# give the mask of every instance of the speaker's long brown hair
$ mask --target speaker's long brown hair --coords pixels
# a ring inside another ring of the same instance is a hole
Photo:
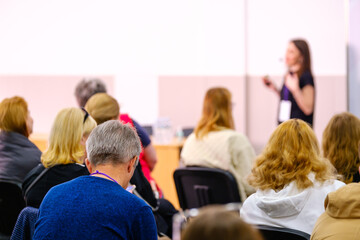
[[[311,59],[309,46],[307,42],[305,40],[301,39],[295,39],[291,41],[296,47],[300,52],[303,59],[300,70],[299,69],[298,75],[300,76],[306,71],[310,72],[311,76],[312,75],[311,64]]]

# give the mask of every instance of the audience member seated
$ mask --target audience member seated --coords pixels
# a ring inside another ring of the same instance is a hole
[[[345,113],[338,114],[332,117],[328,124],[323,133],[322,143],[323,153],[326,158],[330,160],[337,170],[339,175],[340,173],[343,177],[343,181],[346,183],[355,182],[360,182],[360,177],[358,169],[360,165],[360,161],[358,153],[358,144],[360,140],[360,121],[357,117],[350,113],[344,112]]]
[[[255,157],[255,153],[247,138],[242,134],[235,131],[235,128],[232,113],[231,93],[226,88],[212,88],[207,91],[204,101],[202,116],[196,127],[194,132],[187,139],[184,144],[181,154],[181,159],[186,166],[200,166],[218,168],[231,172],[237,180],[240,196],[243,202],[254,190],[244,179],[250,172],[253,161]]]
[[[242,218],[250,224],[265,225],[295,229],[311,234],[317,218],[324,212],[324,201],[327,194],[346,184],[335,179],[335,170],[330,161],[321,157],[320,152],[315,134],[309,125],[303,121],[298,119],[291,119],[279,125],[271,136],[267,145],[261,155],[257,158],[251,174],[248,179],[250,184],[257,189],[256,193],[250,196],[243,204],[241,211]]]
[[[88,100],[92,96],[97,93],[106,93],[107,91],[105,84],[100,80],[102,79],[94,78],[85,78],[78,83],[75,89],[75,95],[77,102],[80,107],[85,107],[86,104]]]
[[[155,182],[151,177],[150,173],[154,168],[157,162],[157,157],[155,149],[152,144],[149,136],[145,129],[140,126],[135,120],[131,118],[126,114],[121,114],[120,119],[125,123],[129,123],[134,126],[142,143],[143,151],[140,158],[140,163],[142,166],[142,170],[147,179],[151,182],[152,185],[155,189]],[[80,107],[84,107],[89,99],[96,93],[106,93],[106,87],[104,83],[99,79],[85,79],[80,82],[79,83],[76,88],[75,93],[76,98]]]
[[[313,240],[349,240],[360,239],[360,201],[359,197],[360,193],[360,183],[351,183],[333,192],[328,194],[325,201],[325,212],[318,219],[315,225],[311,238]]]
[[[51,189],[44,199],[39,210],[39,216],[35,230],[34,239],[123,239],[146,240],[157,240],[156,224],[150,207],[144,201],[125,190],[129,185],[130,180],[138,163],[138,157],[141,151],[141,146],[138,136],[132,128],[117,121],[113,120],[99,125],[90,135],[86,143],[88,157],[85,161],[91,176],[82,176],[71,181],[58,185]]]
[[[142,145],[142,152],[140,155],[140,162],[142,169],[143,173],[147,179],[150,183],[154,191],[158,192],[158,196],[162,198],[162,193],[160,189],[156,184],[150,173],[155,166],[157,160],[155,148],[151,144],[150,139],[146,132],[140,125],[130,118],[127,114],[123,114],[119,115],[119,110],[120,108],[116,100],[109,95],[105,93],[97,93],[89,99],[85,107],[95,119],[99,124],[107,120],[112,119],[116,116],[124,123],[128,123],[132,125],[136,130],[141,141]],[[110,110],[105,108],[111,108]],[[116,101],[116,105],[114,104]]]
[[[193,219],[191,219],[181,234],[181,240],[249,240],[262,240],[261,234],[255,229],[250,225],[241,220],[238,212],[231,212],[223,207],[219,206],[209,206],[201,210],[199,215]]]
[[[4,99],[0,104],[0,181],[5,182],[14,183],[20,187],[27,173],[37,165],[40,163],[41,152],[28,138],[32,132],[33,120],[28,109],[27,103],[23,98],[15,96],[15,97]]]
[[[171,237],[172,231],[172,216],[177,212],[171,204],[167,200],[163,199],[156,200],[156,195],[157,191],[155,188],[155,194],[150,184],[144,175],[142,169],[142,165],[138,164],[130,181],[130,182],[136,186],[134,193],[146,201],[153,209],[158,209],[154,213],[158,228],[159,232],[163,233]],[[120,111],[120,107],[116,99],[105,93],[97,93],[90,98],[85,107],[93,117],[99,125],[109,120],[115,120],[119,118]],[[142,152],[141,151],[140,156],[141,156]],[[140,162],[141,158],[139,156]]]
[[[18,215],[25,204],[21,194],[21,185],[27,173],[38,164],[40,163],[41,152],[28,138],[32,132],[33,120],[30,115],[26,101],[19,96],[4,99],[0,104],[0,190],[0,239],[2,235],[7,236],[11,235],[13,229]]]
[[[56,117],[51,130],[48,149],[42,154],[41,159],[42,164],[40,164],[31,171],[24,180],[23,187],[23,194],[25,198],[27,206],[38,208],[47,192],[54,186],[73,179],[80,176],[89,174],[84,164],[84,160],[86,155],[85,147],[85,143],[90,133],[96,126],[96,122],[86,111],[79,108],[66,108],[59,112]]]

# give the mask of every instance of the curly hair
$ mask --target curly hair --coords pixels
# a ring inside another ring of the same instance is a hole
[[[350,183],[353,179],[353,175],[357,173],[359,168],[360,162],[358,151],[358,148],[360,140],[360,121],[357,117],[350,113],[344,112],[333,116],[326,127],[323,133],[322,148],[324,157],[328,158],[337,170],[339,174],[343,175],[345,183]]]
[[[305,189],[314,185],[308,176],[311,172],[315,174],[315,179],[320,182],[336,178],[334,168],[328,160],[321,157],[317,139],[313,131],[309,125],[303,121],[298,119],[291,119],[279,125],[270,137],[266,147],[260,156],[256,159],[255,164],[248,179],[249,183],[256,188],[264,190],[268,189],[279,190],[283,189],[290,182],[295,181],[298,189]]]
[[[201,138],[205,136],[212,131],[217,131],[225,128],[234,129],[234,124],[232,112],[231,94],[229,90],[225,88],[218,87],[216,88],[212,88],[207,91],[204,100],[203,107],[202,116],[197,126],[194,131],[197,138]]]

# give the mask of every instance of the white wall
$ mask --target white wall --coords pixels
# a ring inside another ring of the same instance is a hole
[[[0,75],[100,75],[115,76],[115,96],[121,104],[123,112],[128,112],[141,123],[152,123],[159,115],[159,91],[158,76],[233,76],[240,77],[251,76],[247,79],[257,79],[266,73],[278,78],[285,72],[284,63],[278,60],[283,57],[287,43],[291,39],[297,37],[305,38],[309,41],[312,53],[314,75],[326,80],[327,75],[335,78],[339,85],[343,84],[346,73],[344,0],[184,0],[180,1],[150,0],[129,1],[123,0],[64,0],[60,1],[48,0],[17,1],[0,0]],[[242,120],[258,124],[257,119],[268,120],[251,108],[249,101],[261,101],[263,97],[251,83],[247,82],[242,104],[249,104],[246,115]],[[272,132],[275,120],[269,125],[265,125],[266,133],[246,129],[247,133],[255,134],[251,139],[267,139],[267,132]],[[271,101],[274,105],[264,106],[276,110],[276,101],[275,96]],[[330,109],[325,118],[344,107],[338,108]],[[322,120],[317,131],[318,137],[326,120]],[[347,96],[342,92],[337,96],[341,100]]]
[[[17,1],[0,0],[0,74],[12,75],[57,75],[115,75],[115,95],[122,104],[122,110],[129,112],[142,123],[151,123],[158,117],[157,76],[161,74],[192,75],[215,74],[244,74],[244,58],[242,54],[244,46],[243,15],[243,1],[229,0],[225,1],[205,0],[198,1],[186,0],[177,2],[164,0],[140,1],[111,0],[107,1],[93,0],[75,0],[51,1],[47,0]]]
[[[360,1],[356,0],[349,0],[349,30],[348,49],[349,79],[349,110],[358,117],[360,117],[360,56],[360,31],[359,27],[360,19]]]
[[[312,58],[312,65],[315,75],[346,75],[346,37],[344,0],[338,0],[247,0],[248,24],[248,70],[250,75],[262,75],[267,73],[273,75],[281,75],[285,73],[284,61],[281,61],[284,57],[287,44],[291,39],[300,37],[306,39],[310,45]]]

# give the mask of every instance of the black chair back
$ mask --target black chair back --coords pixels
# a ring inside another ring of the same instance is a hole
[[[233,175],[230,172],[215,168],[197,167],[187,167],[175,170],[174,175],[173,174],[180,205],[183,210],[193,208],[199,208],[206,205],[213,204],[223,204],[235,202],[241,202],[237,182]]]
[[[183,128],[184,136],[184,137],[188,137],[194,130],[194,128],[192,127],[188,127],[190,128]]]
[[[10,236],[12,232],[16,222],[18,216],[21,210],[25,207],[25,203],[20,187],[14,184],[5,182],[0,182],[0,233]]]
[[[310,239],[310,235],[304,232],[298,230],[286,228],[282,228],[264,225],[257,225],[256,227],[261,233],[264,238],[264,240],[308,240]]]

